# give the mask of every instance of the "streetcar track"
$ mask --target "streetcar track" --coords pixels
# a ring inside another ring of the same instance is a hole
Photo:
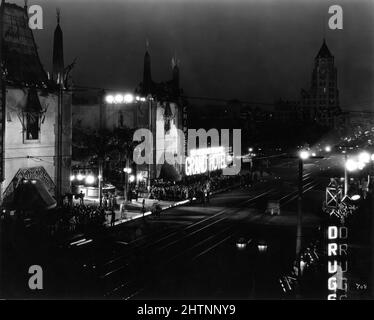
[[[223,233],[231,229],[235,226],[233,225],[227,228],[222,232],[213,236],[208,237],[208,239],[203,240],[198,243],[193,247],[196,248],[200,246],[204,243],[219,236]],[[169,262],[176,259],[178,257],[185,255],[185,253],[191,250],[191,248],[190,248],[178,253],[178,254],[171,257],[168,261]],[[226,219],[228,218],[226,217],[225,217],[217,221],[212,224],[208,225],[203,228],[194,231],[194,233],[196,233],[203,230],[210,226]],[[305,185],[310,185],[310,187],[308,188],[304,188],[303,193],[304,193],[315,187],[318,184],[313,184],[314,180]],[[210,251],[218,245],[213,245],[208,251],[204,250],[204,251],[199,253],[194,257],[199,257]],[[118,291],[118,287],[114,288],[116,289],[110,291],[105,294],[107,296],[113,293]],[[227,237],[223,240],[219,242],[219,244],[225,241],[229,238],[233,236],[232,233],[231,235]],[[176,242],[176,243],[181,241],[184,240],[192,234],[189,234],[188,236],[181,239],[181,240]],[[236,210],[234,211],[237,212],[243,209],[244,208],[240,208]],[[288,195],[289,196],[295,193],[295,190]],[[133,297],[137,294],[132,294],[131,297]],[[261,218],[261,213],[257,218]],[[293,198],[292,197],[289,201],[293,201],[291,199],[295,199]],[[165,265],[162,263],[159,266]],[[120,288],[124,287],[121,284]],[[245,201],[244,203],[245,203],[249,201]],[[282,206],[286,204],[285,202]],[[131,281],[132,282],[136,280]]]
[[[130,247],[132,248],[127,248],[127,250],[146,249],[150,247],[167,239],[177,235],[206,221],[211,220],[220,215],[224,214],[230,208],[226,208],[222,210],[211,216],[209,216],[187,226],[181,230],[173,231],[167,234],[163,237],[151,243],[135,246]],[[276,190],[276,189],[272,188],[262,193],[244,201],[240,203],[240,205],[245,203],[252,202],[255,200]],[[126,254],[119,256],[104,263],[103,267],[110,265],[128,256],[128,252]],[[138,241],[147,239],[151,239],[154,234],[144,236],[131,242],[131,244]],[[303,181],[309,179],[311,173],[307,173],[303,175]],[[282,198],[290,196],[294,191]],[[105,277],[105,275],[112,273],[108,271],[108,273],[100,277]],[[174,243],[178,242],[178,239],[173,242]],[[200,230],[198,228],[197,232]],[[169,245],[164,246],[168,247]]]
[[[143,250],[148,248],[154,245],[175,235],[179,235],[186,230],[195,227],[203,222],[210,220],[216,217],[226,213],[233,209],[229,208],[225,208],[217,213],[188,226],[182,230],[175,231],[156,241],[142,247]],[[157,247],[155,250],[159,252],[176,244],[206,229],[211,227],[216,224],[228,218],[228,216],[226,216],[209,224],[186,235],[181,238],[178,238],[172,242],[169,242],[165,245],[161,247]],[[276,190],[277,189],[272,188],[252,198],[246,200],[240,203],[241,206],[249,202],[253,202],[255,200]],[[100,276],[101,279],[111,276],[127,267],[126,265],[116,268],[111,270]],[[126,258],[130,255],[131,251],[126,254],[116,258],[114,262],[116,262]],[[285,198],[291,195],[297,191],[293,191],[284,197]],[[234,210],[230,215],[242,209],[240,207],[239,210]],[[305,177],[304,180],[308,180],[308,177]],[[113,263],[107,263],[103,266]],[[138,246],[137,249],[141,249]],[[132,250],[136,250],[133,247]],[[304,175],[307,176],[308,174]]]
[[[233,234],[231,234],[218,242],[199,253],[194,256],[190,261],[190,263],[191,263],[206,254],[214,249],[231,238],[235,235],[235,231]],[[209,237],[203,241],[198,243],[195,247],[199,247],[202,242],[206,242],[211,239],[216,237],[226,232],[226,231],[234,228],[234,225],[231,225],[218,235],[214,235]],[[139,294],[139,293],[144,291],[146,288],[146,286],[141,287],[143,288],[138,288],[137,291],[131,294],[125,298],[121,298],[127,300],[132,298]],[[171,257],[168,261],[169,262],[174,260],[178,257],[183,256],[188,250],[189,252],[191,248],[187,249],[175,256]],[[303,193],[305,193],[314,188],[314,187],[320,183],[317,183],[313,184],[313,181],[312,181],[309,188],[303,188]],[[261,219],[263,216],[263,214],[259,214],[252,218]],[[295,200],[295,197],[289,200],[291,201]],[[161,263],[159,267],[164,265],[164,263]],[[285,205],[286,203],[282,204],[281,203],[281,207]]]

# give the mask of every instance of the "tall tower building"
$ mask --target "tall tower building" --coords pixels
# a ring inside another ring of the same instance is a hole
[[[149,52],[149,48],[148,39],[146,42],[146,50],[144,58],[143,77],[142,88],[143,94],[148,95],[146,94],[151,94],[153,90],[153,84],[151,72],[151,58]]]
[[[312,79],[311,88],[305,102],[312,112],[311,116],[318,122],[323,125],[331,127],[334,125],[334,117],[340,113],[339,100],[339,93],[337,85],[337,70],[334,64],[334,57],[331,53],[324,38],[321,48],[315,58],[314,67],[312,74]]]
[[[61,11],[57,10],[57,25],[54,32],[53,51],[53,81],[58,84],[63,84],[64,79],[64,66],[63,43],[63,34],[62,30],[60,26],[60,12]]]

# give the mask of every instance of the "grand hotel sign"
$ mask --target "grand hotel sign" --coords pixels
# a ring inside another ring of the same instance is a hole
[[[186,157],[185,164],[185,172],[187,176],[202,174],[226,168],[227,166],[226,157],[226,153],[224,147],[210,147],[212,148],[196,149],[190,150],[190,156]]]

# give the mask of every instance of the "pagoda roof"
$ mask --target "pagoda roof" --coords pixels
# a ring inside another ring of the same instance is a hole
[[[41,63],[39,56],[33,33],[28,24],[27,8],[21,7],[15,4],[7,3],[2,3],[1,14],[2,14],[1,21],[3,22],[2,31],[2,60],[6,73],[6,80],[19,84],[36,85],[47,85],[48,81],[48,77]]]

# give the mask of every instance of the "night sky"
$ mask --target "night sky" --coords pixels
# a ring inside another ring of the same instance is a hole
[[[118,89],[125,91],[134,89],[142,78],[145,43],[148,38],[152,60],[152,76],[155,81],[168,80],[171,76],[171,58],[174,53],[180,61],[181,83],[186,95],[265,102],[272,102],[281,97],[292,100],[298,99],[301,88],[309,89],[314,58],[321,46],[324,35],[338,67],[338,83],[341,105],[345,109],[369,109],[373,107],[374,69],[373,59],[374,47],[374,0],[351,0],[347,1],[311,0],[247,0],[243,1],[201,0],[138,0],[134,1],[124,0],[30,0],[28,4],[41,4],[44,10],[44,30],[35,31],[41,59],[46,69],[51,71],[52,49],[52,37],[56,22],[55,8],[60,7],[65,46],[65,64],[70,63],[77,56],[78,62],[73,74],[75,82],[80,85]],[[328,6],[339,3],[344,9],[344,30],[328,30]],[[14,1],[20,5],[24,1]]]

